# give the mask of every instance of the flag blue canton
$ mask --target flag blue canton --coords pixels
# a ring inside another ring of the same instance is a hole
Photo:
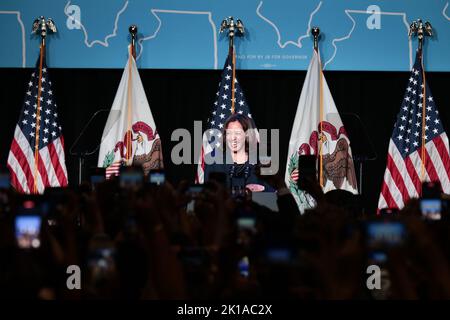
[[[208,139],[211,144],[214,140],[212,128],[223,132],[225,122],[232,114],[232,95],[233,61],[231,53],[227,58],[222,72],[221,79],[216,95],[217,97],[214,103],[211,114],[207,121]],[[241,114],[248,117],[252,122],[253,127],[255,127],[249,108],[244,96],[243,92],[237,79],[235,76],[234,83],[234,102],[235,114]],[[220,147],[220,143],[216,142],[214,147]],[[221,138],[221,133],[219,133],[217,138]]]
[[[409,81],[397,119],[393,132],[392,139],[404,159],[405,158],[422,147],[422,131],[423,99],[425,94],[425,143],[430,141],[444,132],[433,97],[427,82],[423,85],[423,71],[419,54],[418,54],[413,68],[410,75]]]
[[[25,99],[20,115],[18,124],[23,134],[27,139],[33,151],[36,143],[36,132],[39,131],[39,149],[43,148],[61,136],[61,127],[58,119],[57,106],[54,100],[51,81],[47,69],[44,56],[43,63],[41,86],[40,103],[39,110],[37,100],[38,100],[39,72],[39,59],[38,59],[36,68],[29,81]]]

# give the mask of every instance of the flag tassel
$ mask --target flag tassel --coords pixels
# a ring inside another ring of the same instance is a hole
[[[38,86],[37,101],[36,124],[35,134],[34,163],[34,181],[33,192],[34,194],[38,193],[37,181],[38,175],[39,148],[39,144],[40,122],[41,98],[42,84],[42,80],[43,58],[44,53],[45,45],[43,41],[40,46],[40,56],[39,71]]]
[[[319,86],[319,131],[320,129],[319,138],[319,149],[318,147],[319,155],[319,183],[322,189],[324,188],[323,165],[323,141],[325,136],[323,134],[323,115],[324,111],[323,100],[323,74],[319,51],[318,46],[318,42],[320,34],[320,29],[317,27],[313,27],[311,31],[314,39],[314,50],[318,56],[320,69]]]
[[[133,52],[133,48],[132,45],[130,49],[129,60],[129,69],[128,82],[127,103],[127,121],[126,142],[126,164],[129,165],[129,161],[131,157],[131,135],[127,133],[131,132],[132,120],[132,72],[131,68]]]
[[[422,109],[422,136],[421,157],[422,162],[421,167],[421,182],[425,182],[425,170],[426,152],[426,148],[425,144],[426,144],[425,138],[426,116],[426,82],[424,69],[423,64],[423,52],[424,51],[420,50],[420,56],[422,69],[423,85]]]
[[[319,149],[319,181],[321,188],[324,188],[323,169],[323,141],[325,136],[323,134],[323,115],[324,111],[323,100],[323,75],[321,62],[319,57],[320,72],[319,85],[319,101],[320,99],[319,106],[319,113],[320,123],[319,121],[320,128]],[[318,49],[317,52],[318,56],[319,54]]]
[[[232,90],[231,109],[231,113],[234,114],[235,112],[235,78],[236,80],[235,73],[235,68],[236,60],[234,48],[234,44],[230,49],[231,50],[233,66],[232,67]]]

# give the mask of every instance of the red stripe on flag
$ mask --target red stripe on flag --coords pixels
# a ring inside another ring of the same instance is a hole
[[[204,175],[205,170],[204,153],[204,149],[203,145],[202,145],[200,161],[200,167]],[[196,172],[195,183],[198,184],[200,183],[200,179],[199,175],[198,170]],[[205,180],[205,177],[202,179]]]
[[[120,174],[121,160],[118,160],[110,165],[110,166],[105,169],[105,175],[106,179],[109,179],[112,175],[117,176]]]
[[[61,144],[62,150],[64,150],[64,146],[65,146],[64,142],[64,138],[62,134],[61,135],[59,138]]]
[[[449,179],[450,181],[450,157],[446,147],[440,135],[439,137],[434,138],[433,141],[435,145],[443,164],[446,172]]]
[[[410,177],[416,189],[418,195],[421,195],[421,182],[416,170],[415,169],[410,157],[409,155],[405,160],[407,170]]]
[[[386,202],[388,208],[398,208],[398,207],[390,192],[389,188],[385,181],[383,180],[382,186],[382,190],[381,192]]]
[[[60,185],[61,186],[66,186],[67,184],[67,179],[59,161],[59,157],[57,153],[53,142],[47,145],[47,146],[53,166],[55,172]]]
[[[11,146],[11,150],[18,162],[27,180],[28,189],[31,191],[34,190],[34,176],[29,165],[29,164],[23,151],[17,142],[15,138],[14,137]],[[17,188],[17,185],[13,187]]]
[[[25,192],[21,184],[19,183],[18,178],[15,171],[13,169],[8,163],[7,165],[8,170],[9,168],[10,173],[11,185],[20,193],[25,193]]]
[[[410,196],[402,176],[399,171],[391,155],[392,154],[388,154],[387,164],[387,168],[388,168],[394,181],[402,196],[404,203],[408,198],[409,200]]]
[[[39,153],[38,160],[38,169],[41,175],[42,181],[44,185],[44,187],[46,187],[50,186],[49,179],[48,181],[48,176],[46,168],[42,158],[40,154]]]
[[[62,173],[64,178],[64,184],[60,186],[68,186],[68,181],[67,168],[65,168],[65,158],[64,143],[64,139],[62,133],[61,136],[59,138],[59,142],[57,141],[52,143],[59,143],[60,150],[61,150],[59,155],[58,156],[58,162],[61,168]],[[62,157],[62,163],[59,161]]]
[[[428,150],[425,150],[425,159],[426,169],[431,181],[436,182],[440,182],[439,177],[434,166],[433,160],[431,158],[428,152]]]
[[[205,166],[204,155],[204,149],[202,145],[201,158],[201,167],[204,173],[205,170]]]

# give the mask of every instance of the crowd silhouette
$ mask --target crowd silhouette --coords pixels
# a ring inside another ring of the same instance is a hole
[[[175,186],[167,181],[160,185],[145,183],[122,186],[118,178],[91,185],[86,183],[76,187],[61,189],[49,189],[42,196],[24,196],[3,188],[0,199],[0,298],[62,299],[257,299],[450,299],[450,232],[447,209],[443,206],[441,220],[423,219],[419,198],[411,200],[403,210],[364,214],[358,197],[348,192],[337,190],[323,194],[318,184],[312,180],[303,187],[316,199],[317,206],[301,215],[294,199],[286,188],[282,176],[260,176],[277,191],[277,212],[252,201],[251,191],[234,197],[220,181],[211,180],[193,189],[186,180]],[[34,202],[33,210],[42,217],[39,248],[21,249],[17,244],[14,222],[25,200]],[[370,290],[367,286],[367,267],[374,263],[382,269],[381,289]],[[81,269],[81,290],[68,290],[66,268],[75,264]]]

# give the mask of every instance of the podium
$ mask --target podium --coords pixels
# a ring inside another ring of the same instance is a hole
[[[73,144],[72,145],[69,150],[70,155],[78,157],[78,184],[81,184],[83,180],[84,170],[85,158],[92,155],[98,151],[102,142],[103,138],[101,140],[99,144],[98,139],[92,137],[98,137],[99,135],[98,131],[105,129],[105,124],[109,115],[110,111],[109,109],[100,109],[94,113],[86,124],[83,128]]]
[[[355,165],[355,171],[357,167],[359,173],[358,186],[358,191],[361,196],[363,193],[363,170],[364,164],[368,161],[373,161],[377,159],[377,155],[374,147],[360,118],[357,114],[353,113],[342,113],[341,118],[347,133],[349,137],[351,150],[352,150],[352,155]]]

